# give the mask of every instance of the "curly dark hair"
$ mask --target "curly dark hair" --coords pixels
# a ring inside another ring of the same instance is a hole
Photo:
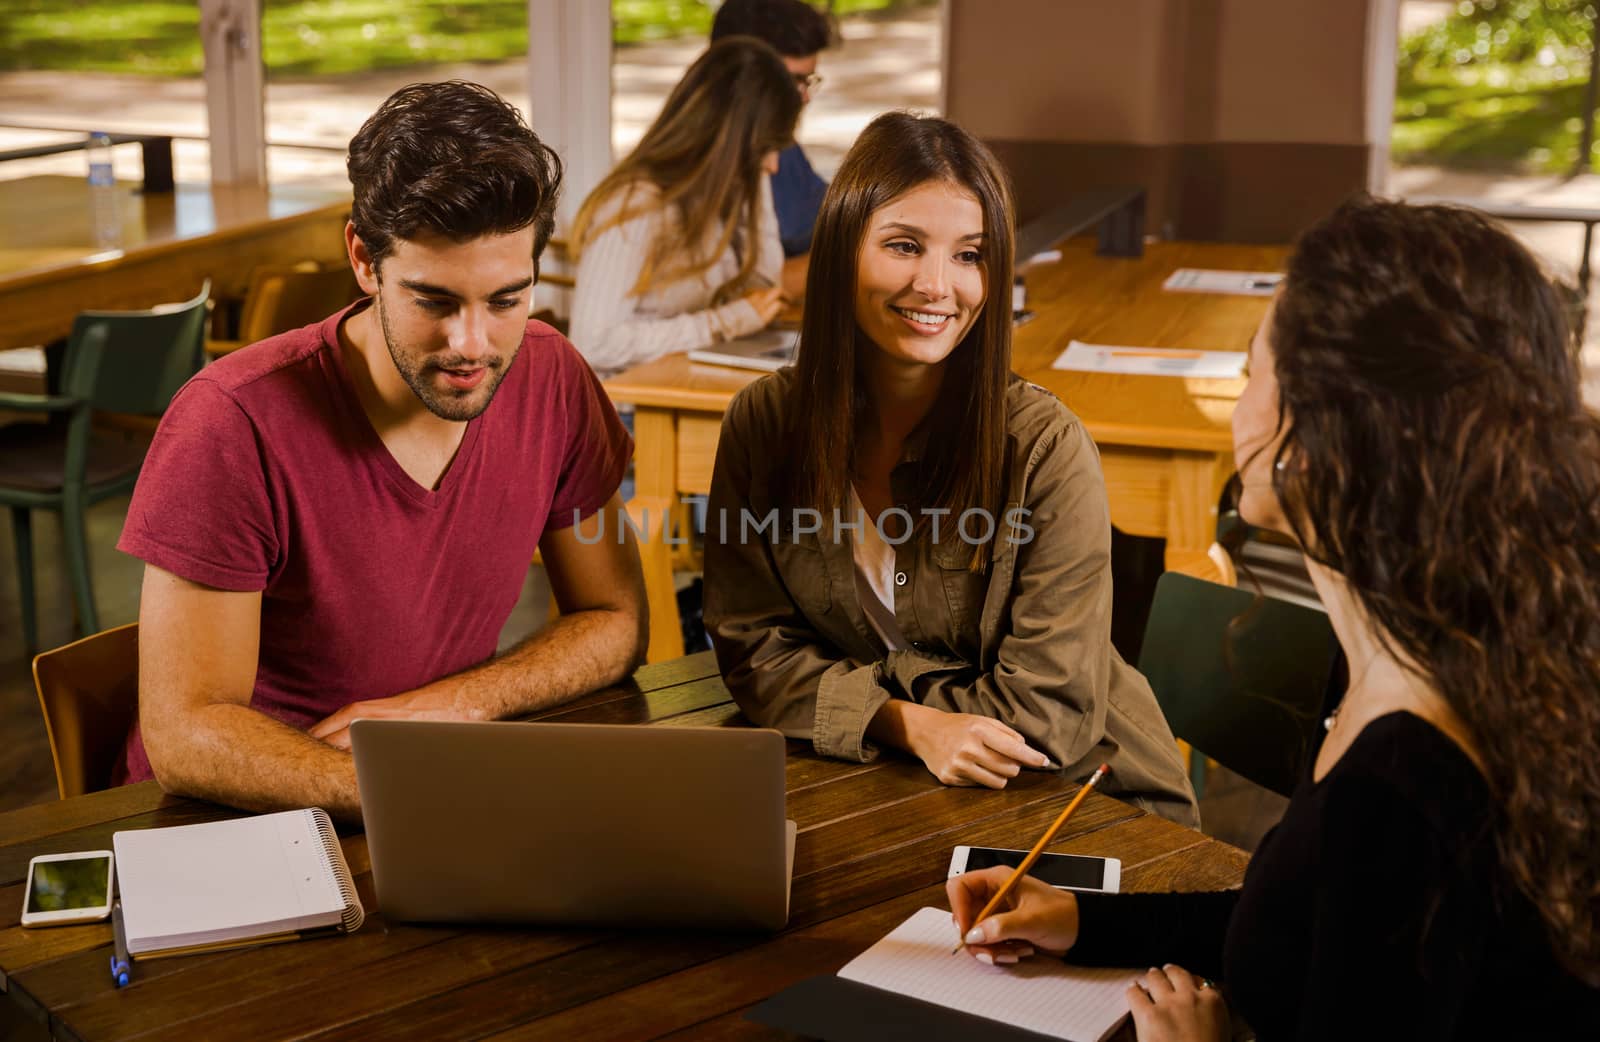
[[[713,42],[735,35],[753,36],[764,41],[787,58],[807,58],[829,47],[832,41],[832,32],[827,16],[803,0],[727,0],[718,7],[709,36]]]
[[[1358,197],[1306,232],[1294,251],[1272,322],[1282,440],[1272,478],[1296,536],[1312,558],[1341,573],[1392,649],[1423,672],[1469,727],[1496,801],[1493,832],[1502,869],[1542,916],[1553,949],[1569,970],[1592,984],[1600,980],[1600,614],[1600,421],[1584,407],[1565,299],[1523,247],[1483,215],[1460,207],[1407,205]]]
[[[530,130],[516,109],[484,85],[459,81],[410,84],[396,91],[367,119],[350,143],[346,167],[354,190],[351,221],[377,267],[392,250],[395,239],[410,239],[420,232],[432,232],[458,242],[533,227],[535,267],[551,234],[563,174],[560,158]]]

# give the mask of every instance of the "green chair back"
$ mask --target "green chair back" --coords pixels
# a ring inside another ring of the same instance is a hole
[[[11,507],[24,643],[30,654],[37,646],[30,510],[47,509],[61,513],[64,552],[82,633],[99,630],[89,563],[84,509],[99,500],[134,488],[141,450],[97,442],[91,419],[96,411],[154,417],[164,411],[179,388],[198,371],[202,362],[207,300],[210,284],[208,279],[192,301],[139,312],[83,312],[76,318],[63,361],[61,396],[31,396],[31,403],[14,403],[13,407],[64,413],[66,421],[65,445],[57,432],[45,426],[7,434],[11,444],[15,458],[63,457],[53,480],[0,488],[0,505]],[[106,465],[95,474],[90,455]]]
[[[1139,662],[1175,735],[1239,775],[1280,794],[1289,795],[1299,781],[1320,726],[1320,709],[1339,647],[1325,612],[1168,572],[1158,581]]]
[[[209,279],[197,296],[185,303],[139,312],[83,312],[76,317],[64,359],[62,393],[87,401],[93,410],[151,415],[162,413],[175,393],[202,366]]]

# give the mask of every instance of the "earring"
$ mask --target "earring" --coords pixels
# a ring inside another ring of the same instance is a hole
[[[1286,470],[1287,461],[1279,459],[1275,464],[1275,469],[1280,472]]]

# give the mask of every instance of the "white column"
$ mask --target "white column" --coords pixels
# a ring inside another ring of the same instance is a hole
[[[265,71],[261,48],[261,0],[199,0],[209,129],[211,178],[214,184],[267,184],[266,141],[264,106]]]
[[[1377,195],[1387,190],[1390,149],[1396,94],[1399,22],[1399,0],[1370,0],[1368,8],[1366,50],[1366,137],[1369,148],[1368,189]]]
[[[528,0],[529,45],[528,50],[529,117],[533,130],[562,157],[565,169],[564,189],[557,217],[558,234],[564,233],[581,202],[611,167],[611,77],[612,31],[610,3],[593,0]]]

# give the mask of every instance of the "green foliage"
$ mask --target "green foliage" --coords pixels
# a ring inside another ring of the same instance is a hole
[[[202,64],[198,4],[193,0],[133,3],[57,0],[3,0],[7,10],[0,20],[0,69],[43,69],[77,71],[114,71],[166,76],[198,75]]]
[[[272,75],[313,76],[454,62],[500,61],[527,54],[527,0],[265,0],[263,15],[263,52]],[[35,69],[197,76],[204,70],[196,0],[133,2],[126,0],[0,0],[0,70]],[[614,40],[621,45],[685,35],[705,36],[715,8],[703,0],[613,0]],[[842,15],[927,5],[938,0],[835,0],[834,11]]]
[[[267,4],[263,14],[264,54],[272,74],[301,76],[334,74],[447,62],[495,61],[524,55],[527,49],[527,5],[521,0],[447,0],[443,2],[397,2],[393,0],[302,0]]]
[[[1595,0],[1463,0],[1450,17],[1405,39],[1401,44],[1391,154],[1397,161],[1557,172],[1574,168],[1582,129]],[[1593,158],[1600,167],[1599,149]]]
[[[1591,0],[1463,0],[1450,17],[1406,39],[1401,46],[1400,63],[1401,72],[1427,72],[1477,66],[1517,66],[1529,64],[1550,69],[1557,65],[1587,65],[1594,6]]]

